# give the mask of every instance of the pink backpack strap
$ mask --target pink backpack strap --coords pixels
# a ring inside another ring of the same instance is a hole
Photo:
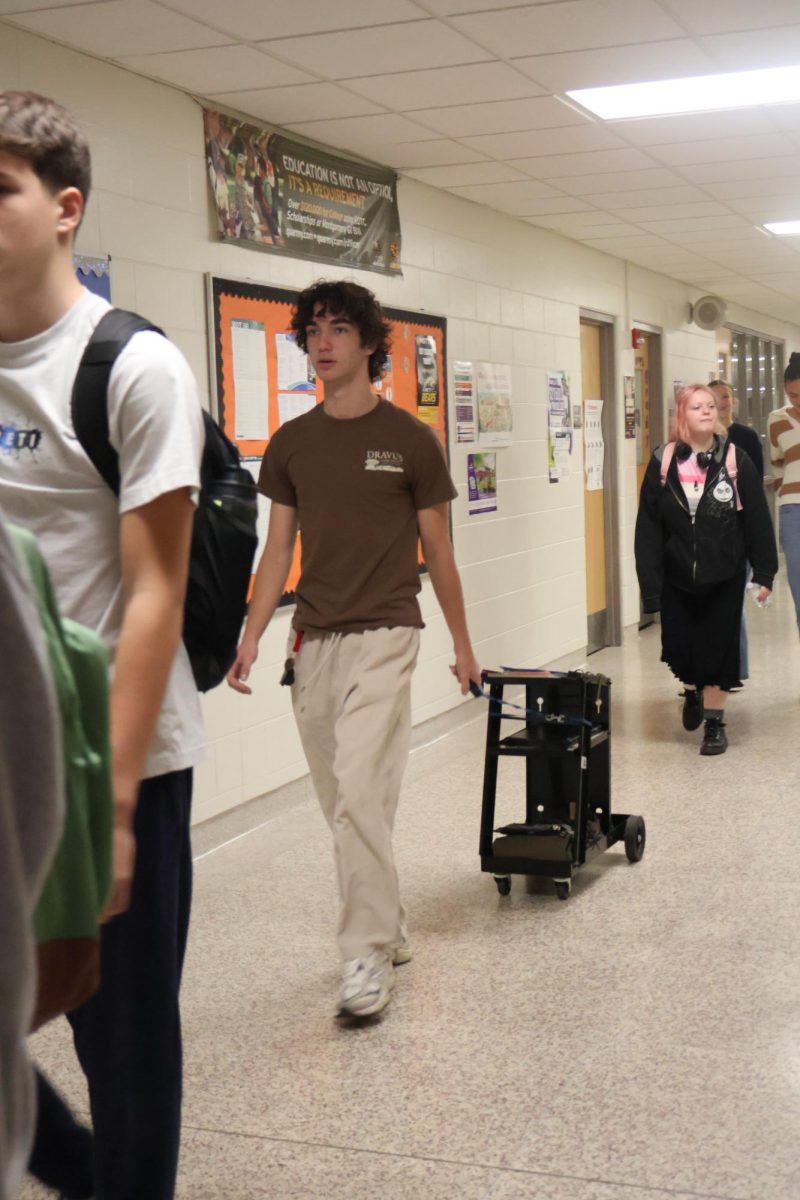
[[[737,484],[738,470],[736,458],[736,448],[734,444],[729,441],[726,457],[726,469],[732,485],[736,499],[736,505],[737,511],[742,511],[743,507],[739,494]]]
[[[676,442],[668,442],[664,447],[661,461],[660,472],[660,483],[663,488],[666,485],[667,473],[675,452]]]

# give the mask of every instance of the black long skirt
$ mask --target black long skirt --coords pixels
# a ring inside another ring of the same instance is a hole
[[[701,594],[686,592],[665,581],[661,599],[662,661],[666,663],[680,681],[697,687],[716,686],[726,691],[740,685],[740,631],[746,575],[744,571],[732,578],[715,585],[708,591]]]

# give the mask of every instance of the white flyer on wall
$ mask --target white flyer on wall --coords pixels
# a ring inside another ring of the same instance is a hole
[[[316,392],[316,377],[307,355],[297,346],[294,334],[278,333],[275,338],[277,361],[278,388],[280,392],[298,392],[303,393]]]
[[[458,360],[453,363],[454,397],[456,433],[456,443],[472,443],[476,441],[477,429],[475,406],[475,384],[473,362]]]
[[[269,436],[269,423],[268,418],[269,398],[265,328],[262,322],[234,318],[231,322],[231,334],[235,407],[235,435],[237,440],[266,440]]]
[[[495,446],[505,446],[511,444],[512,422],[511,391],[511,373],[509,364],[475,363],[475,375],[479,431],[479,440],[482,445]]]
[[[585,400],[584,405],[584,466],[587,491],[603,490],[604,451],[604,444],[602,422],[603,400]]]
[[[551,483],[556,483],[569,476],[573,433],[569,378],[565,371],[549,371],[547,375],[548,397],[548,463],[549,479]]]

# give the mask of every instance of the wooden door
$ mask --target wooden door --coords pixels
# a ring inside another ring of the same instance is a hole
[[[603,488],[588,490],[584,479],[587,626],[587,652],[592,653],[606,645],[607,609],[605,500]],[[582,378],[582,400],[585,443],[587,435],[587,401],[603,400],[601,354],[601,327],[582,321],[580,327]],[[608,422],[603,420],[603,427],[608,428]]]

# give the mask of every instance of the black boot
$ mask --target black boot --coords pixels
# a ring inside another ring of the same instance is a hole
[[[702,746],[699,753],[706,756],[723,754],[728,746],[728,740],[725,731],[725,722],[720,718],[715,717],[706,719]]]
[[[683,727],[688,731],[693,731],[699,728],[703,720],[703,690],[686,688],[683,693],[684,700],[682,714]]]

